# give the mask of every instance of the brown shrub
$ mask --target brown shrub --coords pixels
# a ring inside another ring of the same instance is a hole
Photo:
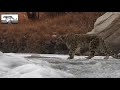
[[[7,25],[1,24],[0,27],[1,27],[0,34],[0,47],[1,51],[6,52],[16,52],[41,53],[56,53],[54,52],[49,52],[52,51],[54,48],[54,44],[51,43],[52,37],[53,32],[57,32],[58,35],[74,32],[75,33],[85,33],[92,30],[93,28],[94,23],[96,19],[104,13],[105,12],[76,12],[78,13],[70,12],[69,14],[69,12],[63,15],[59,15],[56,17],[52,18],[48,18],[46,14],[46,18],[44,15],[45,18],[37,21],[32,21],[28,20],[25,16],[25,12],[21,13],[19,13],[20,17],[19,22],[19,24]]]

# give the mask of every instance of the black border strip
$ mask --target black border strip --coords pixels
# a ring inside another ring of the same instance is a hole
[[[93,12],[97,11],[98,13],[98,11],[102,12],[105,11],[103,12],[113,11],[111,12],[116,11],[120,11],[120,6],[118,1],[109,1],[105,0],[107,1],[103,0],[100,1],[96,0],[97,1],[93,0],[94,1],[88,0],[76,0],[78,1],[74,0],[73,1],[67,0],[53,0],[55,1],[51,0],[22,0],[24,1],[20,0],[15,0],[13,1],[1,1],[0,6],[0,11],[5,11],[3,12],[9,11],[13,11],[17,12],[22,11],[45,11],[43,12],[48,11],[46,12],[51,11],[73,11],[71,12],[76,11],[78,11],[85,12],[83,11],[87,12],[85,11]]]

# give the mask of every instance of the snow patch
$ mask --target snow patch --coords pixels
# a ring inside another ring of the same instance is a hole
[[[10,54],[5,54],[1,56],[0,57],[1,58],[0,61],[0,78],[56,78],[73,77],[75,76],[67,72],[60,70],[52,68],[50,64],[48,62],[40,60],[39,63],[35,63],[29,60],[25,59],[25,58],[12,53]]]
[[[23,65],[11,70],[3,75],[3,79],[4,77],[7,78],[64,78],[64,77],[68,78],[75,77],[71,74],[67,73],[66,72],[55,69],[52,68],[47,66],[43,66],[32,64],[25,64],[27,65]]]
[[[0,56],[4,55],[2,54],[4,53],[0,51]]]
[[[72,78],[94,78],[120,78],[120,59],[115,59],[111,57],[107,60],[108,59],[104,59],[103,60],[104,56],[95,56],[94,58],[87,60],[89,59],[85,59],[86,56],[75,56],[75,58],[70,60],[71,59],[67,59],[68,55],[47,54],[23,54],[9,53],[5,53],[0,56],[0,77],[3,78]]]

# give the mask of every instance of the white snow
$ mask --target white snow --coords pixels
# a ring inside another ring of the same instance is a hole
[[[115,59],[111,57],[107,60],[102,56],[96,56],[93,58],[89,60],[84,58],[87,56],[75,56],[75,58],[70,60],[66,59],[68,58],[68,55],[47,54],[38,54],[24,53],[26,54],[20,53],[4,53],[0,52],[0,78],[120,78],[120,59]]]
[[[22,56],[26,55],[24,54],[19,56],[19,55],[11,53],[7,54],[4,54],[0,56],[1,60],[0,58],[0,78],[62,78],[66,77],[67,78],[74,77],[73,75],[64,71],[52,68],[48,62],[40,60],[39,64],[33,63]]]

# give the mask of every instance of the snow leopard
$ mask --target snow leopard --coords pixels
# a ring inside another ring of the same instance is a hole
[[[63,35],[62,35],[58,37],[56,42],[58,43],[63,42],[64,42],[69,50],[69,55],[68,59],[73,59],[76,52],[77,51],[81,49],[82,48],[87,47],[89,52],[89,53],[88,57],[85,58],[90,59],[94,57],[95,55],[95,53],[98,49],[101,53],[105,54],[104,60],[105,59],[109,59],[109,56],[112,56],[113,58],[120,59],[120,56],[119,56],[116,54],[112,52],[112,51],[105,42],[102,38],[103,37],[93,34],[78,34],[71,33]]]

